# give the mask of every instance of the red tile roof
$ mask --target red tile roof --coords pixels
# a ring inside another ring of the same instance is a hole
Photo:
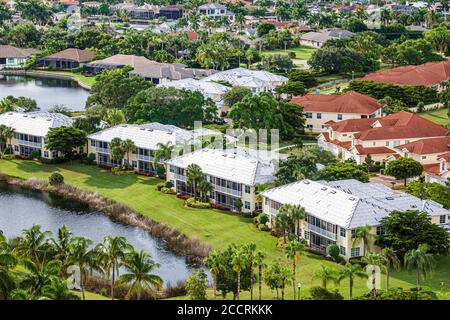
[[[439,159],[443,159],[447,162],[450,162],[450,152],[445,153],[440,155],[439,154],[437,158]]]
[[[441,171],[440,170],[440,163],[435,163],[431,164],[425,164],[424,163],[423,168],[425,172],[437,175],[440,175]]]
[[[261,20],[261,22],[271,23],[272,24],[277,28],[282,28],[287,27],[292,25],[292,22],[280,22],[273,20]]]
[[[372,154],[370,155],[379,154],[392,154],[394,151],[391,149],[383,146],[377,147],[364,147],[360,145],[356,145],[353,147],[357,150],[358,154],[363,155]]]
[[[378,119],[381,119],[379,118],[365,118],[361,119],[352,119],[340,121],[333,124],[329,126],[333,131],[342,132],[358,132],[363,130],[370,129],[372,124]]]
[[[33,54],[37,52],[37,50],[36,49],[28,48],[20,48],[8,45],[0,45],[0,58],[27,58],[31,56]]]
[[[324,112],[347,113],[365,114],[366,115],[370,114],[381,108],[381,106],[376,99],[353,91],[349,91],[340,95],[310,94],[303,96],[293,97],[290,102],[292,103],[303,106],[303,110],[307,112],[314,111]]]
[[[64,50],[48,56],[44,58],[53,58],[66,59],[73,60],[79,62],[87,62],[93,59],[93,58],[96,54],[95,52],[86,50],[82,50],[74,48],[69,48]]]
[[[444,153],[450,151],[450,136],[445,136],[443,137],[433,138],[417,140],[417,141],[406,144],[400,145],[394,148],[400,150],[407,149],[410,153],[419,154],[427,154]]]
[[[450,78],[450,61],[443,61],[441,62],[431,62],[420,65],[411,65],[399,67],[388,70],[375,72],[358,79],[359,80],[368,80],[377,82],[401,85],[405,85],[416,86],[420,85],[429,86],[435,85]]]
[[[185,33],[189,41],[197,40],[199,38],[199,34],[197,32],[193,31],[186,31]],[[176,36],[182,34],[182,32],[174,32],[171,34]]]

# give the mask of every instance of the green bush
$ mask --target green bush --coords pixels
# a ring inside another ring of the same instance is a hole
[[[166,181],[164,185],[166,188],[173,188],[174,185],[173,184],[171,181]]]
[[[63,175],[58,172],[53,172],[49,178],[49,181],[50,185],[54,186],[59,185],[63,183],[64,183],[64,179]]]
[[[70,70],[72,73],[76,73],[78,74],[83,72],[83,67],[81,66],[79,67],[73,68]]]
[[[252,213],[250,212],[243,212],[242,215],[244,218],[252,218]]]
[[[271,229],[265,224],[259,224],[258,227],[259,230],[262,231],[268,231]]]
[[[200,209],[205,209],[210,208],[210,203],[206,202],[197,201],[194,197],[186,200],[185,203],[188,207]]]
[[[40,157],[40,154],[38,150],[32,150],[30,153],[30,157],[34,159],[36,159]]]
[[[258,220],[259,224],[267,224],[265,223],[269,222],[269,216],[267,214],[263,213],[262,213],[258,216]]]
[[[171,188],[163,187],[162,189],[161,187],[161,192],[162,192],[166,194],[175,194],[176,192]]]
[[[334,244],[331,244],[327,246],[326,250],[327,254],[333,258],[333,260],[337,261],[339,258],[340,250],[338,245]]]
[[[165,182],[159,182],[156,186],[156,190],[159,191],[161,191],[163,187],[164,189],[165,185]]]
[[[96,156],[95,153],[90,153],[87,155],[86,162],[88,164],[95,164],[96,160]]]
[[[343,300],[343,296],[340,294],[338,290],[330,291],[325,288],[321,287],[312,287],[310,289],[310,293],[313,301],[314,300]]]
[[[388,291],[384,290],[377,290],[377,295],[374,299],[370,293],[354,298],[357,300],[414,300],[433,300],[437,299],[436,293],[432,291],[427,290],[423,290],[418,291],[414,288],[410,289],[392,288]]]

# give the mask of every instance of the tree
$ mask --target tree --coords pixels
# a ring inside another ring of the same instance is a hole
[[[259,300],[262,300],[262,290],[263,274],[262,270],[266,267],[266,263],[265,265],[264,261],[266,254],[263,252],[259,250],[258,249],[255,253],[254,258],[254,263],[255,265],[258,269],[258,280]]]
[[[68,289],[67,282],[55,277],[51,279],[49,284],[43,286],[42,291],[42,296],[48,299],[55,300],[81,300],[75,293],[73,293]]]
[[[153,161],[153,166],[155,169],[160,161],[168,160],[172,157],[172,153],[175,147],[170,141],[165,144],[161,143],[157,144],[158,149],[155,151]]]
[[[406,252],[415,249],[421,244],[428,244],[428,253],[439,254],[447,254],[450,247],[447,231],[442,227],[433,223],[429,215],[425,212],[414,210],[408,210],[406,211],[393,211],[380,220],[380,227],[384,232],[377,238],[376,243],[380,247],[384,248],[388,247],[395,251],[399,258],[403,258]]]
[[[44,287],[51,284],[52,280],[56,278],[60,274],[61,262],[57,260],[53,260],[39,264],[36,263],[28,259],[22,259],[21,264],[27,271],[21,283],[21,286],[26,289],[32,298],[37,298],[42,296],[43,291]]]
[[[125,124],[127,122],[126,119],[124,112],[122,110],[115,108],[110,109],[106,110],[106,113],[103,119],[108,125],[110,127],[116,126],[121,124]]]
[[[149,254],[142,250],[138,252],[134,251],[134,250],[127,254],[124,262],[124,266],[127,272],[121,275],[118,281],[121,283],[131,284],[126,297],[130,297],[134,294],[136,295],[138,300],[140,300],[142,291],[145,290],[149,290],[153,292],[162,288],[163,280],[158,275],[152,274],[153,270],[160,266],[152,260]]]
[[[371,294],[374,299],[377,295],[376,280],[376,267],[385,267],[385,262],[386,262],[382,254],[380,253],[372,253],[368,252],[363,258],[362,261],[366,263],[367,264],[366,269],[366,271],[371,272],[372,281],[371,279],[372,286],[371,293]]]
[[[293,96],[297,96],[304,95],[306,91],[305,90],[303,83],[302,83],[298,81],[291,81],[289,80],[288,82],[284,84],[277,87],[276,88],[276,93],[281,94],[286,94],[291,97]]]
[[[200,167],[196,164],[191,164],[186,167],[186,184],[192,187],[193,195],[195,198],[197,195],[197,186],[199,182],[199,181],[203,179],[203,173]]]
[[[373,241],[374,236],[371,232],[373,228],[369,225],[363,225],[365,226],[361,226],[354,229],[354,232],[352,232],[353,242],[353,246],[357,244],[358,242],[362,241],[364,247],[363,252],[363,256],[365,256],[367,251],[370,250],[370,246],[372,241]]]
[[[19,47],[35,47],[39,44],[40,40],[40,33],[33,24],[29,23],[22,23],[14,26],[8,33],[8,44]]]
[[[125,152],[123,148],[123,141],[119,138],[116,137],[111,140],[109,144],[110,152],[111,159],[114,160],[120,164],[121,164],[123,159],[125,155]]]
[[[85,145],[86,141],[86,133],[79,129],[72,127],[66,127],[62,126],[64,127],[51,128],[47,135],[46,149],[61,153],[64,158],[72,160],[75,154],[79,149]]]
[[[266,22],[262,22],[258,24],[257,29],[257,33],[258,37],[262,37],[267,34],[272,30],[276,30],[275,24]]]
[[[338,262],[339,257],[340,253],[340,248],[335,243],[331,243],[326,247],[326,251],[327,255],[331,257],[334,261]]]
[[[240,286],[241,284],[241,274],[242,270],[246,268],[248,261],[247,256],[245,252],[242,248],[235,250],[232,257],[232,261],[233,269],[236,273],[237,277],[237,280],[236,299],[239,300],[241,288]]]
[[[430,42],[434,49],[442,54],[446,52],[447,52],[450,47],[450,33],[447,29],[447,27],[444,22],[438,26],[432,29],[425,32],[425,37],[423,38],[429,42]]]
[[[411,158],[406,158],[402,157],[389,162],[388,163],[384,172],[388,175],[392,176],[399,180],[400,179],[404,179],[404,186],[406,186],[408,178],[412,178],[421,175],[423,171],[423,167],[421,163]]]
[[[22,18],[32,21],[34,23],[42,26],[50,22],[53,14],[48,6],[44,3],[38,0],[20,0],[15,3],[15,8],[20,14]]]
[[[278,213],[275,218],[275,224],[274,222],[275,229],[280,231],[282,233],[284,242],[285,244],[287,241],[287,234],[292,228],[294,223],[292,218],[289,214],[289,206],[285,204],[284,204],[280,209]]]
[[[206,273],[202,268],[197,271],[193,271],[190,275],[186,281],[185,285],[187,292],[188,296],[193,300],[207,300],[207,296],[206,292],[207,286],[207,281],[208,281]]]
[[[206,265],[210,270],[213,280],[213,288],[214,300],[217,300],[217,277],[220,272],[221,265],[222,263],[221,258],[221,254],[217,251],[212,251],[205,260]]]
[[[365,165],[367,169],[367,173],[369,174],[370,173],[372,169],[374,164],[374,160],[373,160],[371,155],[369,154],[367,154],[364,161],[364,165]]]
[[[2,124],[1,126],[0,124],[0,159],[3,155],[3,153],[4,151],[3,147],[8,141],[10,145],[11,144],[11,140],[15,135],[15,131],[12,127],[8,127],[8,126]]]
[[[12,13],[9,9],[5,3],[0,3],[0,27],[2,27],[6,21],[10,20],[12,17]]]
[[[297,264],[299,263],[300,259],[300,253],[305,249],[303,244],[297,240],[292,240],[294,241],[291,241],[285,246],[284,251],[285,255],[287,258],[292,260],[292,271],[293,279],[295,279],[296,273]],[[296,285],[294,280],[293,282],[294,301],[295,299],[296,301]]]
[[[18,241],[18,242],[14,250],[20,256],[18,257],[29,259],[33,262],[37,264],[43,264],[44,260],[45,252],[48,247],[46,243],[47,237],[51,235],[51,232],[47,231],[41,231],[41,226],[34,224],[31,228],[22,230],[22,234]]]
[[[82,295],[82,299],[85,300],[85,291],[84,289],[85,285],[85,281],[87,273],[87,268],[92,258],[92,251],[88,249],[92,242],[91,240],[81,237],[74,237],[71,242],[69,247],[70,249],[70,253],[71,261],[77,265],[79,269],[79,273],[80,277],[79,280],[79,284],[81,288]]]
[[[350,300],[353,300],[353,289],[354,281],[356,277],[363,278],[367,278],[367,275],[363,270],[360,264],[353,264],[349,262],[347,262],[345,266],[339,273],[338,277],[338,281],[340,282],[344,279],[348,278],[349,280],[349,290]]]
[[[330,164],[318,172],[317,177],[318,179],[322,179],[328,181],[354,179],[358,180],[362,182],[368,182],[369,178],[367,173],[358,167],[348,162],[340,162],[338,163]]]
[[[136,146],[134,142],[130,139],[126,139],[122,141],[122,149],[126,155],[127,163],[128,166],[130,166],[130,152],[134,152],[136,150]]]
[[[291,283],[292,279],[292,271],[283,264],[277,259],[273,264],[268,267],[265,273],[264,278],[266,285],[272,290],[276,290],[277,294],[277,301],[279,298],[279,289],[281,289],[281,299],[284,300],[284,292],[285,286]]]
[[[10,296],[11,291],[13,291],[16,285],[14,276],[11,271],[16,267],[18,263],[18,259],[11,253],[5,250],[2,250],[0,245],[0,299],[5,300]],[[0,239],[3,235],[0,230]]]
[[[338,282],[338,275],[336,271],[327,266],[322,264],[320,269],[315,271],[313,278],[314,279],[319,279],[321,282],[321,286],[326,289],[327,285],[330,281],[336,283]]]
[[[211,182],[210,182],[205,179],[201,179],[198,184],[198,190],[200,193],[200,194],[202,201],[207,202],[208,200],[208,193],[210,193],[214,191],[214,187]]]
[[[316,78],[313,73],[309,70],[297,70],[295,71],[294,71],[288,75],[289,81],[298,82],[304,83],[303,84],[306,89],[307,88],[311,88],[317,86],[318,83]]]
[[[441,185],[441,184],[433,182],[434,183],[428,183],[419,181],[415,181],[408,184],[406,191],[407,192],[423,200],[426,199],[430,199],[439,203],[443,205],[445,209],[450,209],[450,186]]]
[[[405,253],[404,261],[405,267],[409,270],[415,269],[417,273],[417,290],[421,290],[421,277],[425,278],[430,275],[435,267],[435,263],[434,259],[432,255],[428,253],[428,246],[425,244],[420,244],[416,249],[412,249]]]
[[[222,98],[225,105],[229,107],[231,107],[237,103],[242,101],[243,100],[245,96],[252,95],[252,93],[250,89],[243,87],[235,86],[223,94]]]
[[[401,267],[401,264],[399,259],[398,258],[396,252],[391,248],[387,247],[383,249],[381,253],[383,258],[384,258],[386,267],[386,290],[389,290],[390,286],[390,275],[391,267],[394,267],[395,270],[399,271]]]

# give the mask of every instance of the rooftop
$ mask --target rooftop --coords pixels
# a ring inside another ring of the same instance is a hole
[[[82,50],[74,48],[69,48],[67,49],[66,49],[48,56],[44,57],[45,58],[63,59],[72,60],[79,62],[87,62],[93,59],[96,54],[95,52],[87,50]]]
[[[416,154],[430,154],[450,152],[450,136],[446,136],[442,137],[417,140],[417,141],[397,146],[395,149],[401,150],[405,149],[409,151],[408,152]]]
[[[277,75],[266,71],[261,71],[249,70],[241,67],[232,69],[216,73],[202,80],[207,81],[224,81],[229,83],[233,86],[252,87],[262,87],[267,85],[271,85],[275,82],[285,82],[288,80],[286,77]]]
[[[18,48],[13,46],[7,45],[0,45],[0,58],[27,58],[31,56],[33,54],[37,52],[37,49],[27,48]]]
[[[53,128],[72,125],[74,120],[71,118],[65,115],[57,113],[42,112],[37,112],[22,113],[16,112],[7,112],[0,115],[0,124],[2,124],[13,128],[18,133],[26,134],[43,137],[47,135],[48,131]]]
[[[345,228],[351,229],[368,224],[374,226],[379,225],[381,219],[394,210],[422,210],[432,215],[445,215],[450,214],[449,210],[445,209],[439,204],[431,200],[423,200],[405,193],[393,190],[383,184],[373,183],[364,183],[351,179],[350,180],[330,181],[331,182],[304,180],[267,190],[262,193],[263,196],[283,204],[297,204],[303,206],[308,213],[318,218]]]
[[[344,39],[350,37],[354,35],[355,34],[347,30],[333,29],[335,30],[330,30],[315,32],[309,32],[302,35],[300,39],[303,40],[315,41],[318,42],[323,43],[331,39]]]

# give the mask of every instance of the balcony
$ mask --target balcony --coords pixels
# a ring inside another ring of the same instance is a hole
[[[279,213],[279,210],[271,207],[269,205],[269,213],[276,215]]]
[[[110,149],[107,148],[95,147],[96,151],[100,153],[102,153],[109,154],[110,153]]]
[[[25,140],[18,140],[18,144],[21,145],[27,146],[29,147],[38,148],[38,149],[42,148],[42,143],[40,142],[33,142]]]
[[[138,154],[137,157],[137,159],[141,161],[152,162],[153,158],[151,156],[143,155]]]
[[[214,185],[214,187],[215,191],[223,193],[228,194],[239,197],[242,195],[242,191],[241,190],[237,190],[221,186],[217,185]]]
[[[308,223],[308,226],[309,230],[313,232],[323,236],[327,238],[335,241],[337,238],[337,234],[326,230],[318,227],[312,224]]]
[[[186,177],[183,175],[179,174],[175,174],[175,179],[181,181],[185,182],[186,181]]]

